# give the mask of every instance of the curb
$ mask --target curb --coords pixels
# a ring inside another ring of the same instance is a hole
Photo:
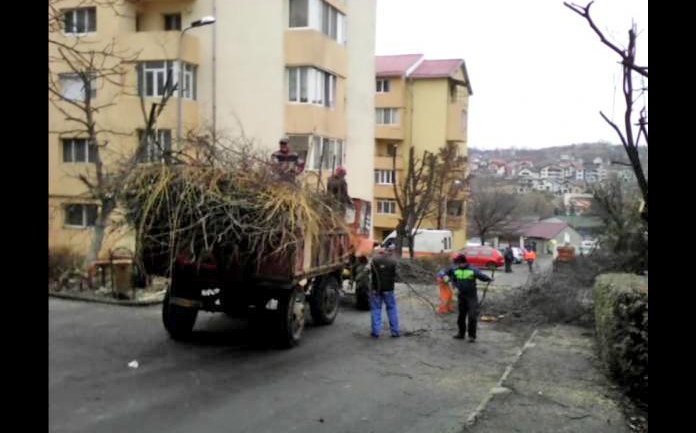
[[[73,300],[88,302],[126,306],[150,306],[160,304],[163,302],[164,297],[164,293],[153,298],[142,300],[122,300],[110,299],[86,295],[79,295],[54,292],[49,291],[48,295],[55,298]]]

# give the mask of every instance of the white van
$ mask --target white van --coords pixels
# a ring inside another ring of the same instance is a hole
[[[452,234],[451,230],[419,229],[414,239],[414,253],[415,257],[425,256],[437,254],[452,253]],[[382,249],[396,242],[396,231],[392,231],[385,239],[381,245]],[[408,246],[404,244],[402,255],[407,257],[408,253]]]

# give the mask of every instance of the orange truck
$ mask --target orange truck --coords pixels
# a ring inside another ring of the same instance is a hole
[[[323,233],[317,243],[308,238],[283,253],[258,256],[252,253],[242,258],[220,248],[215,250],[203,261],[194,261],[184,253],[179,254],[174,262],[171,274],[171,282],[164,299],[162,313],[164,327],[173,339],[187,339],[191,334],[199,311],[223,312],[232,317],[247,317],[256,336],[282,347],[292,347],[300,341],[305,323],[306,309],[311,313],[313,323],[321,325],[332,324],[338,314],[340,289],[345,268],[349,267],[357,249],[363,247],[369,236],[371,210],[369,202],[355,199],[355,212],[346,212],[350,230],[339,230]]]

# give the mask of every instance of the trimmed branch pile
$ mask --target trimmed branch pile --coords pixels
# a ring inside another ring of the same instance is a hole
[[[183,253],[192,260],[200,262],[212,254],[216,259],[237,260],[244,258],[257,261],[275,255],[280,258],[302,247],[304,239],[311,239],[313,244],[326,232],[347,230],[341,215],[335,211],[328,196],[298,184],[280,181],[274,166],[265,159],[258,158],[245,151],[239,152],[227,152],[216,154],[216,159],[195,159],[186,163],[139,166],[128,177],[126,190],[121,199],[126,215],[126,221],[135,229],[139,254],[146,262],[156,256],[160,258],[156,273],[169,272],[176,256]]]

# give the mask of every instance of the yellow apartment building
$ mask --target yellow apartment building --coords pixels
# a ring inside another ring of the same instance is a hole
[[[100,155],[107,166],[120,156],[136,149],[139,131],[145,126],[140,97],[149,109],[151,103],[159,101],[168,72],[177,80],[181,71],[184,83],[165,108],[157,122],[158,136],[165,148],[177,149],[179,135],[185,138],[187,131],[208,128],[226,136],[251,138],[260,149],[275,150],[280,136],[289,136],[292,148],[306,158],[306,171],[319,171],[319,153],[324,152],[324,174],[341,164],[346,167],[350,195],[373,203],[374,90],[375,1],[366,0],[115,0],[111,5],[83,0],[51,0],[48,4],[60,13],[59,28],[51,35],[56,41],[96,50],[113,42],[115,49],[131,57],[122,65],[124,73],[118,84],[96,79],[91,94],[94,103],[108,105],[97,113],[101,142],[109,142]],[[79,127],[49,101],[49,248],[66,246],[84,253],[92,237],[97,205],[85,195],[86,190],[78,175],[94,176],[93,153]],[[60,91],[77,102],[86,100],[84,92],[66,64],[49,62],[49,77],[60,83]],[[133,247],[133,238],[126,232],[108,231],[100,255],[117,246]],[[49,58],[57,53],[56,44],[49,44]],[[148,159],[157,160],[156,152],[149,152]]]
[[[398,207],[394,199],[393,184],[403,179],[408,159],[409,148],[414,147],[416,156],[421,156],[425,150],[435,152],[449,143],[456,144],[460,156],[467,156],[467,117],[469,97],[473,93],[463,59],[427,60],[420,54],[403,55],[376,56],[375,68],[376,76],[375,108],[376,112],[374,172],[374,235],[380,240],[393,231],[398,222]],[[436,205],[443,206],[444,215],[441,227],[453,230],[453,249],[463,248],[466,243],[466,191],[463,187],[450,193],[446,201]],[[437,228],[437,221],[431,219],[423,221],[422,228]],[[464,180],[466,167],[459,167],[458,171]],[[397,157],[395,168],[392,158],[395,152]]]

